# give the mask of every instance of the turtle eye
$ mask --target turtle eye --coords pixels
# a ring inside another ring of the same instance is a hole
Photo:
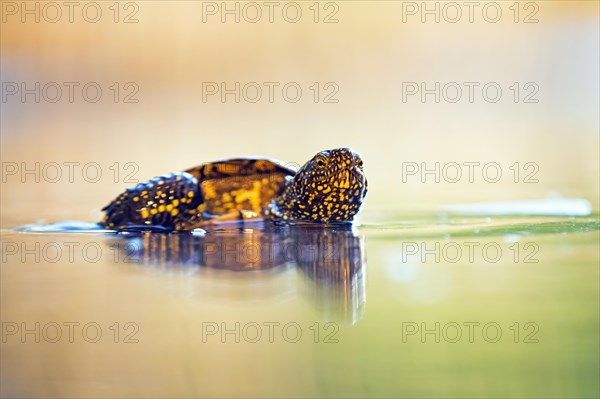
[[[318,168],[323,168],[327,166],[327,158],[323,156],[318,156],[315,161]]]
[[[361,158],[357,158],[355,161],[356,166],[360,168],[361,170],[363,167],[363,162]]]

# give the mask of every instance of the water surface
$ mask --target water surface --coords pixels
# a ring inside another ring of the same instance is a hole
[[[598,255],[599,217],[531,216],[461,216],[442,213],[407,214],[368,213],[359,227],[230,228],[194,234],[108,233],[90,230],[57,232],[2,230],[2,392],[3,396],[96,397],[478,397],[598,397]]]

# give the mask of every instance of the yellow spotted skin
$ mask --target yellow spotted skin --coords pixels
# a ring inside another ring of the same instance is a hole
[[[197,179],[186,173],[175,173],[157,177],[127,190],[119,196],[102,210],[107,213],[101,223],[107,229],[125,229],[129,227],[157,227],[169,230],[182,220],[186,220],[195,213],[195,208],[203,202],[199,191]]]
[[[266,159],[241,158],[203,164],[185,171],[157,177],[127,190],[103,209],[107,213],[101,223],[105,228],[118,230],[139,229],[190,230],[220,221],[261,217],[277,223],[307,222],[312,223],[336,223],[351,222],[360,208],[367,191],[367,184],[359,155],[346,148],[319,152],[297,172],[284,166],[278,162]]]
[[[342,223],[351,222],[360,209],[367,192],[367,182],[363,169],[362,158],[356,153],[347,148],[339,148],[318,153],[300,169],[286,188],[282,195],[273,200],[264,211],[266,217],[274,221],[293,223],[298,222],[321,223]]]

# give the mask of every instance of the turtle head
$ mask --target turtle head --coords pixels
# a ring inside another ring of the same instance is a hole
[[[367,191],[367,181],[363,169],[363,163],[360,155],[347,148],[321,151],[301,167],[286,190],[284,208],[290,214],[290,218],[304,221],[322,223],[351,222],[359,210]]]

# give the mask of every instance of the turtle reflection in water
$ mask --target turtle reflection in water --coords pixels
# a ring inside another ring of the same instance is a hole
[[[351,223],[359,211],[367,191],[367,184],[361,156],[346,147],[319,152],[296,172],[275,160],[252,158],[240,158],[208,163],[180,172],[157,177],[127,190],[103,209],[107,213],[100,224],[107,229],[124,230],[157,229],[187,231],[232,221],[262,220],[280,224],[308,223],[325,224]]]
[[[316,306],[324,318],[332,318],[345,324],[353,324],[363,317],[365,302],[365,269],[364,238],[350,225],[329,226],[309,225],[292,226],[266,226],[260,229],[245,228],[213,230],[204,235],[180,234],[160,234],[145,232],[137,232],[118,235],[115,244],[129,260],[145,266],[161,268],[166,271],[196,271],[200,268],[227,270],[240,272],[251,271],[285,271],[294,266],[307,278],[299,287]],[[269,278],[270,274],[266,273],[260,277]]]

